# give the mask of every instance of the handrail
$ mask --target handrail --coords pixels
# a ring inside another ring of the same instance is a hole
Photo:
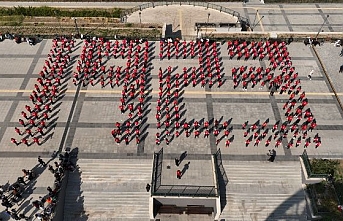
[[[181,196],[202,197],[218,197],[217,191],[215,186],[208,186],[186,185],[162,185],[161,180],[162,169],[163,159],[163,147],[159,152],[155,153],[154,154],[153,164],[152,179],[151,183],[152,181],[151,195],[154,196]]]
[[[305,149],[302,154],[301,157],[303,160],[305,167],[305,168],[307,172],[308,178],[325,178],[329,175],[325,174],[316,174],[312,172],[310,163],[307,153],[306,149]]]
[[[240,22],[249,25],[250,23],[248,18],[241,16],[239,12],[233,10],[225,7],[223,6],[208,2],[180,2],[173,1],[171,2],[166,1],[166,2],[162,1],[160,2],[153,2],[145,3],[143,4],[126,10],[121,13],[121,21],[126,21],[126,17],[132,13],[137,11],[141,11],[144,9],[158,6],[179,5],[189,5],[206,7],[207,9],[209,8],[223,12],[231,15],[237,17]]]
[[[159,196],[179,196],[198,197],[217,197],[218,195],[215,186],[207,186],[187,185],[160,185],[157,191],[153,192],[152,195]]]
[[[215,176],[216,180],[215,187],[216,187],[218,196],[220,196],[219,180],[218,173],[217,163],[217,159],[216,154],[213,154],[213,163]]]
[[[161,148],[161,149],[158,153],[154,153],[153,165],[153,169],[152,174],[153,172],[152,179],[152,183],[151,181],[152,186],[152,190],[151,192],[152,194],[158,190],[158,189],[161,185],[162,164],[163,156],[163,148]]]

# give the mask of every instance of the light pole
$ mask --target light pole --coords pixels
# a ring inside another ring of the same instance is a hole
[[[207,30],[209,22],[210,14],[209,12],[208,14],[206,28],[205,35],[207,35]]]
[[[328,19],[329,17],[329,13],[324,20],[324,21],[317,33],[316,37],[314,38],[318,39],[317,38],[325,23]]]
[[[264,17],[263,15],[258,22],[254,25],[253,26],[251,29],[252,29],[252,32],[253,30],[260,22]]]
[[[196,36],[197,36],[198,39],[199,37],[199,30],[201,26],[198,24],[196,26],[197,32]]]
[[[258,10],[256,10],[256,12],[253,24],[252,25],[254,26],[257,16],[258,12]]]
[[[140,25],[141,27],[141,12],[139,12],[139,17]]]
[[[77,23],[77,18],[73,17],[72,19],[74,20],[75,28],[78,36],[80,36],[80,34]]]

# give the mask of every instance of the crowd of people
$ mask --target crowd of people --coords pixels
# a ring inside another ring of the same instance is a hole
[[[210,89],[215,83],[219,89],[224,83],[222,69],[222,61],[219,60],[218,54],[218,43],[207,40],[202,40],[186,42],[186,41],[181,42],[176,40],[174,41],[167,41],[167,42],[160,40],[160,57],[161,61],[165,56],[164,54],[167,53],[168,60],[174,56],[177,60],[179,57],[179,51],[182,47],[183,55],[184,60],[189,57],[192,58],[197,57],[199,66],[191,68],[183,67],[183,73],[176,73],[173,77],[174,82],[175,86],[179,86],[181,81],[181,86],[185,87],[190,84],[194,87],[199,84],[204,88],[207,84]],[[161,88],[162,80],[163,79],[162,75],[161,70],[158,71],[160,88]],[[169,76],[166,80],[167,87],[171,88],[170,82],[172,78]],[[170,72],[171,67],[169,67],[167,72]]]
[[[93,86],[100,84],[102,88],[108,85],[112,88],[121,86],[121,95],[118,107],[121,113],[127,115],[123,122],[115,121],[115,127],[111,132],[115,142],[119,145],[123,140],[127,145],[134,139],[137,145],[141,142],[143,130],[142,123],[146,114],[148,83],[151,78],[151,70],[150,63],[152,48],[148,41],[124,40],[111,41],[101,38],[85,39],[73,78],[74,85]],[[184,132],[188,138],[193,132],[196,139],[203,133],[206,138],[211,134],[215,136],[217,145],[226,137],[225,143],[227,148],[234,139],[228,135],[233,131],[228,126],[226,120],[222,123],[217,119],[185,121],[180,112],[185,106],[180,104],[184,88],[191,85],[211,88],[215,83],[219,88],[225,83],[222,62],[219,58],[218,43],[207,40],[190,41],[170,40],[161,40],[159,46],[160,59],[183,58],[193,58],[197,57],[199,66],[184,67],[180,74],[171,65],[165,69],[159,68],[158,73],[159,86],[156,113],[157,129],[161,130],[156,133],[156,144],[160,144],[163,139],[168,146],[169,142]],[[310,108],[306,107],[308,101],[292,62],[287,49],[286,43],[282,41],[257,41],[236,40],[227,42],[227,50],[230,59],[238,58],[268,60],[269,65],[265,67],[244,66],[233,67],[231,71],[234,89],[241,85],[243,90],[248,90],[248,86],[254,87],[258,84],[261,90],[266,86],[273,96],[275,91],[291,95],[284,106],[286,121],[280,122],[272,137],[276,140],[275,147],[279,146],[290,131],[295,135],[287,144],[289,148],[300,145],[303,139],[306,148],[313,142],[316,148],[322,144],[319,135],[314,136],[312,142],[311,137],[306,135],[318,126]],[[19,119],[19,123],[26,128],[23,131],[16,127],[15,132],[24,137],[19,141],[14,138],[11,139],[12,143],[30,145],[34,143],[41,144],[41,140],[46,134],[48,121],[52,111],[52,106],[60,94],[61,81],[65,76],[64,70],[70,59],[69,53],[74,46],[73,40],[64,39],[54,40],[53,48],[50,53],[41,72],[30,98],[34,106],[25,105],[26,111],[22,111],[23,119]],[[248,128],[245,133],[247,147],[253,139],[256,146],[268,135],[266,145],[270,144],[269,128],[258,128],[253,135],[248,136],[252,128]],[[111,58],[126,60],[126,66],[116,65],[108,66],[104,64]],[[32,127],[37,127],[36,131],[32,131]],[[222,130],[224,135],[220,136]]]
[[[115,86],[122,86],[123,83],[126,88],[135,82],[138,89],[144,86],[144,77],[148,71],[149,54],[151,49],[148,41],[146,41],[142,44],[134,40],[122,40],[120,41],[116,40],[113,42],[102,38],[96,39],[85,39],[78,63],[74,72],[73,82],[75,86],[81,84],[85,86],[89,85],[94,86],[99,83],[102,88],[109,84],[112,88]],[[119,59],[126,59],[126,66],[124,67],[120,65],[107,67],[103,64],[110,58]]]
[[[244,137],[249,137],[245,142],[247,147],[253,140],[254,146],[258,146],[261,141],[266,138],[265,142],[265,146],[269,146],[272,140],[275,139],[275,147],[279,147],[291,131],[292,137],[287,143],[287,148],[297,147],[303,144],[305,148],[309,147],[312,142],[317,149],[321,144],[321,137],[317,134],[312,138],[307,134],[317,127],[316,120],[313,115],[310,108],[306,108],[308,101],[306,94],[302,89],[300,80],[287,50],[286,43],[281,41],[252,42],[235,40],[227,42],[227,48],[230,59],[237,57],[238,60],[244,55],[245,59],[254,59],[258,57],[260,60],[268,59],[269,66],[265,68],[250,66],[233,67],[231,71],[234,89],[242,83],[243,90],[248,90],[248,84],[253,88],[259,84],[261,90],[266,86],[271,92],[271,96],[276,91],[290,95],[288,101],[284,104],[285,116],[286,120],[283,122],[277,121],[272,128],[268,127],[269,119],[262,124],[256,123],[247,128],[247,125],[243,125]],[[188,68],[184,66],[182,74],[174,73],[174,69],[170,66],[165,70],[159,69],[158,77],[159,81],[159,95],[156,108],[157,112],[155,117],[157,122],[157,129],[164,127],[162,131],[158,131],[155,136],[155,142],[158,146],[164,140],[167,146],[175,138],[180,136],[180,132],[185,132],[185,136],[190,137],[193,132],[196,139],[203,133],[206,138],[212,133],[216,138],[216,146],[225,138],[225,146],[228,147],[234,139],[233,136],[228,138],[232,130],[228,126],[228,121],[224,121],[221,125],[219,119],[200,120],[202,121],[193,120],[189,122],[181,118],[180,113],[179,102],[183,87],[188,86],[190,78],[194,87],[200,81],[202,88],[206,86],[206,82],[211,82],[207,85],[211,88],[213,80],[212,70],[216,74],[218,81],[218,87],[222,86],[221,80],[222,76],[221,67],[217,54],[216,43],[209,44],[208,41],[189,42],[169,41],[160,41],[160,59],[165,59],[165,52],[168,59],[173,57],[178,58],[179,50],[183,51],[183,57],[187,58],[189,51],[192,59],[198,55],[199,63],[199,67]],[[208,61],[203,64],[203,60]],[[222,130],[224,134],[220,136]]]
[[[5,207],[5,211],[13,220],[31,220],[35,219],[45,221],[52,220],[55,209],[57,203],[58,195],[64,175],[66,170],[73,171],[76,169],[75,165],[71,162],[69,153],[67,150],[64,154],[60,154],[59,162],[55,161],[53,166],[49,165],[38,155],[38,164],[35,168],[30,170],[26,169],[22,169],[23,175],[18,177],[16,181],[12,184],[8,183],[0,187],[0,194],[2,202],[1,205]],[[53,174],[55,179],[52,187],[48,186],[46,189],[48,193],[35,200],[27,199],[33,189],[40,172],[44,171],[46,167]],[[19,205],[26,205],[23,201],[28,201],[31,203],[25,208]],[[31,214],[27,216],[27,212],[31,210],[32,207],[35,210]]]
[[[63,95],[63,88],[64,80],[67,76],[66,70],[69,62],[70,62],[70,54],[74,45],[74,40],[62,37],[54,39],[53,40],[52,48],[49,53],[42,70],[39,74],[40,75],[37,79],[32,92],[29,96],[32,105],[25,105],[24,110],[21,111],[22,118],[19,119],[19,124],[24,128],[16,127],[14,128],[16,134],[22,137],[21,139],[11,138],[11,142],[16,145],[23,144],[27,146],[34,144],[40,145],[48,139],[52,135],[48,133],[54,126],[52,117],[57,113],[54,107],[56,103]]]
[[[236,40],[234,41],[228,41],[227,46],[228,52],[230,59],[236,58],[240,59],[243,53],[246,59],[259,57],[260,61],[268,57],[269,65],[267,68],[250,66],[250,67],[245,66],[235,67],[231,69],[234,89],[241,85],[243,90],[247,90],[250,84],[253,89],[257,84],[261,90],[264,86],[268,86],[270,90],[275,84],[280,85],[287,82],[289,84],[293,83],[297,85],[301,82],[297,79],[298,73],[295,73],[295,69],[292,65],[291,57],[289,55],[285,42],[274,41],[272,44],[270,41],[263,42],[261,41],[257,42],[241,41]],[[281,70],[280,74],[276,74],[275,69]],[[291,79],[291,83],[287,81]]]
[[[125,40],[111,42],[103,39],[84,40],[84,45],[74,75],[73,81],[75,85],[94,86],[99,83],[102,88],[109,84],[113,88],[114,86],[121,87],[120,105],[117,106],[122,114],[128,114],[123,122],[115,121],[115,127],[111,132],[115,142],[119,145],[123,140],[127,146],[133,139],[138,146],[142,138],[144,130],[143,125],[143,120],[146,110],[146,93],[150,77],[150,68],[149,66],[150,58],[149,54],[152,48],[148,41]],[[122,59],[126,61],[126,66],[119,65],[106,67],[103,63],[103,57],[107,60],[111,58],[118,59]]]
[[[317,133],[312,140],[308,133],[315,129],[317,125],[316,120],[313,115],[310,108],[307,108],[308,100],[305,91],[302,91],[301,82],[295,69],[292,65],[291,57],[289,55],[285,42],[274,41],[273,43],[269,41],[263,42],[262,41],[256,42],[240,41],[236,40],[234,41],[228,41],[227,46],[230,59],[236,56],[239,60],[243,52],[247,59],[251,57],[259,57],[261,60],[267,57],[270,65],[267,68],[250,66],[249,68],[244,66],[238,68],[234,67],[231,69],[234,86],[236,89],[241,82],[243,90],[248,90],[249,83],[252,88],[259,84],[261,89],[266,85],[270,91],[272,96],[276,90],[281,94],[288,94],[289,98],[283,105],[286,120],[283,122],[278,122],[274,124],[272,131],[275,135],[270,135],[265,142],[266,147],[270,144],[272,137],[276,140],[275,147],[281,146],[283,139],[287,138],[289,131],[294,134],[287,144],[287,148],[297,147],[304,143],[305,149],[313,142],[317,149],[321,144],[321,139]],[[254,124],[246,130],[246,125],[243,125],[244,137],[249,137],[245,142],[247,147],[254,138],[254,146],[258,146],[262,139],[267,136],[269,129],[265,129],[265,121],[262,125]],[[250,132],[254,132],[253,135],[248,136]]]

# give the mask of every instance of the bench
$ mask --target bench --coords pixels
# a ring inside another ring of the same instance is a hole
[[[158,211],[159,214],[163,213],[174,214],[183,214],[184,208],[180,207],[178,207],[175,205],[164,205],[160,206],[160,207]]]
[[[205,214],[212,215],[212,214],[214,211],[212,207],[187,207],[186,209],[186,213],[187,215],[192,214]]]

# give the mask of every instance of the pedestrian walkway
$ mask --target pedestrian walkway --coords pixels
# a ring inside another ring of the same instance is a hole
[[[82,171],[81,174],[76,172],[70,173],[68,183],[65,202],[64,220],[74,220],[80,217],[83,217],[88,220],[149,220],[149,193],[145,190],[145,185],[151,182],[152,160],[103,160],[99,159],[95,160],[86,160],[80,159],[78,164]]]
[[[276,156],[276,161],[272,163],[267,161],[263,162],[251,161],[222,161],[229,181],[226,188],[226,199],[222,199],[226,204],[220,218],[227,220],[252,220],[256,221],[269,220],[306,220],[306,205],[304,192],[301,185],[301,174],[300,163],[296,162],[278,162]]]

